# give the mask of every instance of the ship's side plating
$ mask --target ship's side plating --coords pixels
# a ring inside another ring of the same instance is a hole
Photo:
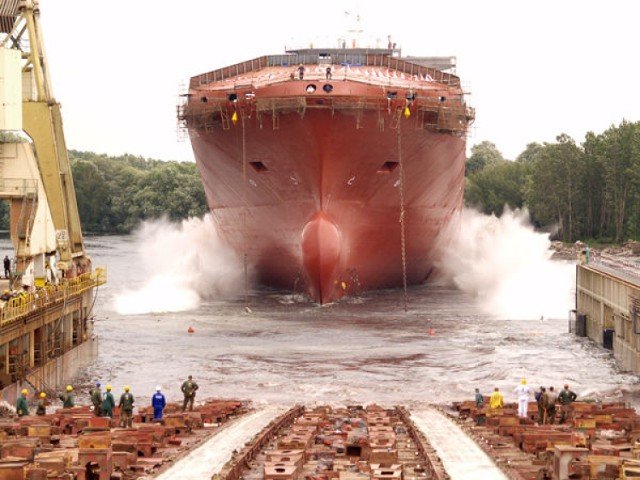
[[[385,55],[351,52],[351,62],[328,63],[325,55],[312,64],[309,52],[298,56],[265,57],[231,67],[192,79],[189,101],[180,116],[186,122],[211,209],[222,237],[240,253],[246,253],[263,283],[290,289],[300,286],[316,301],[329,302],[347,293],[424,281],[432,269],[437,244],[462,206],[466,129],[473,113],[466,107],[457,77]],[[298,59],[305,60],[303,78],[299,77]]]

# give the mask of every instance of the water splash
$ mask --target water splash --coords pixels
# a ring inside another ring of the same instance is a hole
[[[121,314],[137,314],[155,312],[175,312],[195,309],[199,306],[202,299],[226,297],[242,290],[243,280],[243,270],[240,260],[219,240],[211,215],[207,214],[202,218],[191,218],[179,224],[158,220],[144,222],[136,232],[133,244],[138,245],[138,254],[143,263],[142,267],[146,280],[139,289],[133,288],[115,298],[115,310]]]
[[[573,307],[573,293],[575,289],[575,266],[571,263],[552,260],[549,235],[534,231],[527,210],[506,210],[501,217],[487,216],[466,208],[462,214],[460,229],[452,242],[446,246],[442,260],[438,267],[444,278],[464,291],[475,295],[482,310],[499,318],[518,319],[567,318],[569,310]]]

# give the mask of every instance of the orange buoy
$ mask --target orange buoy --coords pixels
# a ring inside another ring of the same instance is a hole
[[[194,331],[193,327],[189,327],[187,331],[189,332],[187,333],[194,333]]]

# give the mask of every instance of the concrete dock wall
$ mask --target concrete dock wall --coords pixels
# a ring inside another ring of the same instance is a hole
[[[615,358],[622,369],[640,373],[640,317],[640,280],[618,271],[597,265],[579,264],[576,268],[576,308],[578,320],[582,314],[586,317],[586,335],[599,344],[612,349]]]

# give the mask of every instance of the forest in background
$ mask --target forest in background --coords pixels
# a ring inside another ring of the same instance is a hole
[[[177,221],[191,217],[202,217],[208,210],[205,195],[196,164],[192,162],[162,161],[149,159],[127,154],[115,157],[83,151],[69,150],[69,154],[78,206],[83,232],[98,234],[121,234],[130,233],[140,221],[164,217],[172,221]],[[0,202],[0,229],[8,231],[9,225],[8,202]]]
[[[536,227],[553,233],[552,238],[566,242],[585,241],[604,243],[619,243],[640,238],[640,128],[640,122],[623,121],[600,134],[589,132],[582,143],[578,144],[566,134],[559,135],[554,143],[532,143],[513,161],[504,159],[493,143],[483,142],[474,146],[466,163],[465,204],[488,214],[501,215],[505,206],[514,209],[527,208]]]
[[[600,134],[589,132],[582,143],[578,144],[566,134],[559,135],[554,143],[530,143],[515,160],[505,159],[492,141],[484,141],[474,146],[466,162],[465,185],[465,205],[487,214],[501,215],[505,207],[512,209],[527,209],[536,228],[552,233],[552,238],[566,242],[585,241],[605,243],[621,243],[629,239],[640,240],[640,123],[624,121]],[[160,161],[127,154],[115,157],[89,152],[69,150],[70,159],[83,232],[99,234],[129,234],[141,221],[163,217],[173,221],[202,216],[208,211],[206,199],[197,168],[194,162]],[[0,201],[0,230],[9,229],[8,205]]]
[[[191,162],[163,161],[148,159],[131,155],[112,157],[93,153],[69,150],[70,158],[79,212],[83,230],[89,233],[130,233],[140,221],[164,217],[171,221],[177,221],[191,217],[202,217],[208,210],[204,189],[195,163]]]

